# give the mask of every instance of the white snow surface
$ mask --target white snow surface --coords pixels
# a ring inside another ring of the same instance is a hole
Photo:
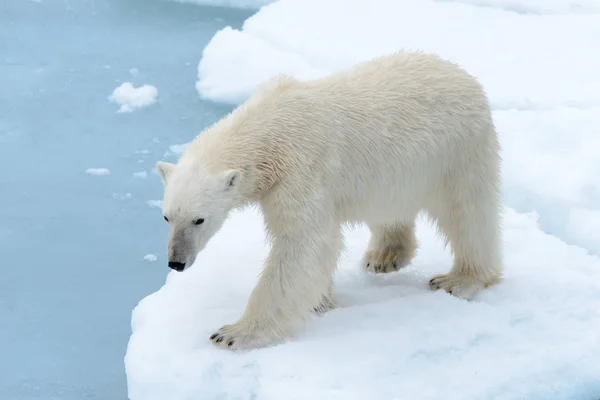
[[[268,4],[273,2],[275,0],[173,0],[182,3],[191,3],[206,6],[214,6],[235,8],[250,9],[257,9],[264,5]]]
[[[260,215],[252,209],[234,214],[198,258],[192,268],[182,273],[170,272],[165,285],[157,292],[143,299],[133,313],[131,338],[125,360],[131,400],[244,399],[436,399],[457,400],[480,399],[591,399],[600,392],[600,259],[543,232],[537,226],[535,214],[518,214],[508,209],[504,217],[504,249],[506,253],[506,275],[503,284],[486,290],[470,303],[439,291],[433,293],[427,289],[427,281],[432,274],[442,273],[450,268],[451,258],[430,226],[420,222],[417,233],[421,243],[420,251],[413,264],[402,271],[384,276],[366,275],[357,264],[368,240],[368,229],[360,228],[346,231],[346,251],[340,261],[334,292],[340,307],[321,316],[316,316],[290,340],[270,348],[234,353],[216,348],[207,338],[219,327],[236,321],[241,314],[268,252]]]
[[[506,276],[501,284],[486,290],[469,302],[426,289],[430,276],[450,270],[452,259],[432,227],[419,220],[417,232],[421,246],[414,263],[400,272],[377,277],[363,273],[358,264],[369,238],[366,227],[346,230],[346,250],[340,261],[334,291],[339,307],[321,316],[315,316],[292,338],[271,348],[235,353],[215,348],[207,339],[215,330],[240,318],[269,249],[260,214],[252,209],[235,213],[199,256],[193,266],[183,273],[169,272],[165,286],[142,300],[132,314],[132,334],[125,359],[130,400],[247,399],[276,400],[303,399],[405,399],[598,400],[600,395],[600,259],[588,251],[600,254],[600,87],[598,47],[600,40],[600,0],[370,0],[280,0],[261,8],[239,31],[228,27],[218,32],[205,49],[198,66],[197,89],[203,98],[236,104],[246,99],[259,84],[276,73],[287,73],[301,80],[320,77],[368,59],[402,49],[432,51],[460,64],[480,79],[489,93],[501,141],[506,208],[503,217]],[[171,146],[166,155],[178,155],[186,144]],[[159,207],[161,201],[150,201],[150,206]]]
[[[596,150],[600,133],[600,58],[597,50],[600,43],[600,14],[592,12],[592,6],[600,4],[600,0],[578,1],[471,0],[480,5],[438,0],[373,0],[367,3],[357,0],[281,0],[264,7],[245,22],[241,31],[228,27],[218,32],[206,47],[198,66],[197,90],[202,98],[237,104],[246,99],[260,83],[277,73],[286,73],[303,80],[324,76],[380,55],[403,50],[421,50],[434,52],[461,65],[480,80],[487,90],[495,112],[495,118],[505,148],[503,153],[507,204],[521,211],[553,209],[551,213],[541,212],[543,227],[555,233],[560,232],[569,243],[588,246],[600,255],[600,242],[587,240],[588,233],[600,237],[600,161]],[[529,7],[539,4],[575,7],[586,3],[588,12],[554,15],[521,14],[506,10],[511,3]],[[591,219],[583,233],[572,220],[572,207],[577,207]],[[505,8],[493,8],[494,3]]]
[[[498,129],[502,146],[504,190],[507,204],[521,211],[535,210],[542,215],[545,227],[561,237],[569,243],[582,246],[600,255],[600,152],[600,106],[578,109],[570,107],[560,107],[553,110],[499,110],[494,112],[494,119]]]
[[[499,8],[519,13],[546,14],[587,13],[600,13],[600,0],[498,0],[458,0],[456,1],[484,7]],[[274,2],[276,0],[172,0],[183,3],[191,3],[206,6],[213,6],[248,9],[258,9],[263,6]],[[455,0],[434,0],[452,2]]]
[[[461,2],[485,7],[500,8],[519,13],[545,14],[592,13],[600,13],[600,0],[456,0]],[[446,1],[450,2],[455,0],[436,0],[439,1]]]
[[[120,113],[131,112],[136,109],[148,106],[155,103],[158,93],[156,87],[149,85],[143,85],[137,88],[135,88],[131,82],[125,82],[116,88],[108,98],[112,102],[114,102],[120,105],[118,112]]]
[[[367,3],[362,0],[281,0],[264,7],[245,22],[241,31],[227,27],[218,32],[204,50],[199,66],[197,88],[201,96],[216,100],[237,103],[246,98],[263,81],[276,73],[288,73],[300,79],[316,78],[344,69],[357,62],[400,50],[417,50],[432,51],[461,65],[481,80],[488,92],[496,109],[553,109],[559,106],[585,107],[600,104],[600,81],[597,77],[600,66],[597,50],[600,37],[600,14],[540,15],[520,14],[504,10],[445,1],[417,0],[372,0]]]

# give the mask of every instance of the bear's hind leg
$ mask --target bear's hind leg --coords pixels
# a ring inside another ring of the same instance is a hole
[[[434,205],[428,209],[430,216],[437,220],[438,228],[450,245],[454,258],[454,263],[450,273],[433,276],[428,284],[431,290],[443,289],[456,297],[470,299],[479,291],[500,281],[503,267],[502,260],[500,218],[500,199],[497,176],[495,170],[489,171],[494,165],[480,164],[470,171],[464,169],[461,177],[472,177],[471,181],[446,188],[444,195],[437,199]]]
[[[371,237],[366,251],[363,258],[363,267],[366,271],[376,273],[388,273],[397,271],[410,263],[416,254],[417,245],[417,241],[415,233],[415,222],[414,219],[408,222],[393,223],[383,226],[373,226],[369,225],[371,232]]]

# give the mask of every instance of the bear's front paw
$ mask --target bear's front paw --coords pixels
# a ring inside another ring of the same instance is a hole
[[[219,347],[234,350],[250,349],[261,348],[274,343],[277,341],[277,337],[265,329],[248,329],[245,324],[236,323],[232,325],[225,325],[212,335],[210,336],[210,340]]]
[[[408,254],[401,246],[386,246],[385,248],[378,250],[371,250],[366,252],[363,261],[363,266],[367,272],[378,273],[389,273],[397,271],[410,263],[413,254]]]

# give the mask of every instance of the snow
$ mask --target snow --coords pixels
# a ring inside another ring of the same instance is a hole
[[[118,112],[121,113],[126,113],[134,111],[136,109],[148,106],[155,103],[158,92],[155,86],[149,85],[142,85],[141,87],[135,88],[131,82],[124,82],[112,92],[111,96],[109,96],[109,100],[120,105]]]
[[[314,317],[290,339],[269,348],[235,353],[215,348],[207,338],[217,329],[240,318],[269,250],[260,214],[254,208],[235,213],[199,256],[193,266],[183,273],[169,272],[164,287],[142,299],[132,314],[132,333],[125,358],[130,400],[144,400],[205,398],[268,399],[517,399],[545,400],[596,399],[600,396],[600,187],[600,77],[600,60],[596,51],[600,38],[600,0],[405,0],[282,0],[263,6],[238,29],[226,26],[214,35],[199,59],[196,89],[202,99],[235,105],[246,99],[261,82],[278,73],[286,73],[302,80],[324,76],[376,56],[403,49],[433,51],[460,64],[481,80],[491,98],[502,147],[505,208],[503,224],[506,274],[502,284],[485,290],[470,303],[426,288],[430,276],[448,271],[452,260],[431,226],[418,221],[420,250],[412,265],[397,273],[377,277],[363,273],[358,264],[369,238],[365,226],[346,230],[346,250],[339,263],[334,292],[339,308]],[[174,159],[187,144],[170,145],[164,156]],[[159,200],[148,204],[160,208]]]
[[[459,3],[409,0],[405,1],[371,0],[367,10],[362,0],[282,0],[266,6],[246,21],[241,31],[227,27],[218,32],[204,50],[198,69],[197,88],[201,96],[214,100],[237,103],[244,99],[263,81],[276,72],[287,73],[302,79],[316,78],[348,67],[357,62],[402,49],[418,49],[435,52],[460,64],[480,79],[485,86],[495,107],[503,109],[551,109],[561,106],[585,107],[600,104],[600,81],[596,78],[600,65],[600,59],[595,53],[600,35],[600,14],[554,15],[529,15]]]
[[[230,7],[234,8],[251,9],[256,9],[262,6],[273,2],[275,0],[173,0],[182,3],[192,3],[200,5],[209,6]]]
[[[600,80],[597,76],[600,69],[600,58],[595,50],[600,42],[600,14],[592,10],[600,1],[575,2],[571,1],[535,2],[522,1],[517,4],[531,6],[575,7],[579,4],[588,4],[576,14],[520,14],[491,6],[515,4],[520,0],[503,1],[479,0],[477,4],[486,4],[490,7],[447,1],[412,1],[372,0],[367,13],[361,0],[282,0],[264,7],[245,22],[241,30],[227,27],[218,32],[204,50],[199,65],[196,86],[201,98],[235,104],[245,100],[260,83],[277,73],[286,73],[303,80],[327,75],[376,56],[404,49],[433,51],[460,64],[481,80],[489,95],[505,150],[503,154],[507,204],[521,211],[541,209],[554,211],[541,213],[541,225],[550,232],[561,235],[570,243],[588,246],[600,255],[600,242],[587,240],[586,235],[570,220],[572,207],[592,210],[591,221],[585,229],[596,236],[600,235],[600,222],[595,211],[600,211],[600,180],[595,178],[600,170],[600,157],[595,156],[600,130]]]
[[[110,170],[106,168],[89,168],[84,171],[88,174],[97,176],[101,176],[110,175]]]
[[[600,13],[600,0],[509,0],[457,0],[460,2],[487,7],[496,8],[500,8],[520,13],[549,14],[588,13]],[[453,1],[451,0],[436,0],[439,1]]]
[[[600,0],[529,0],[525,1],[521,0],[457,0],[458,2],[493,8],[499,8],[520,13],[544,14],[595,13],[600,12]],[[274,2],[276,0],[173,0],[182,3],[190,3],[208,6],[229,7],[236,8],[257,9],[261,7]],[[452,2],[454,0],[435,0]]]
[[[577,207],[572,209],[571,209],[567,218],[568,223],[567,230],[567,234],[584,247],[590,249],[597,249],[600,243],[600,210],[596,209],[582,208]]]
[[[456,0],[459,2],[476,5],[484,7],[499,8],[520,13],[547,14],[588,13],[596,13],[600,12],[600,0],[529,0],[525,1],[521,0]],[[173,0],[183,3],[191,3],[200,5],[226,7],[249,9],[257,9],[263,6],[274,2],[276,0]],[[436,0],[439,1],[454,1],[452,0]]]
[[[234,214],[220,232],[200,255],[192,268],[184,273],[170,273],[164,288],[142,300],[133,313],[132,324],[133,333],[125,360],[131,399],[187,399],[200,394],[203,398],[278,399],[380,399],[403,398],[462,400],[492,398],[564,399],[589,398],[600,392],[600,336],[600,259],[540,231],[535,214],[520,214],[507,209],[504,220],[507,275],[501,285],[489,289],[472,302],[463,301],[441,292],[427,290],[427,278],[450,268],[451,259],[431,227],[422,222],[417,226],[421,249],[413,265],[402,271],[385,276],[365,275],[357,265],[368,238],[368,230],[363,228],[346,231],[347,251],[341,259],[334,292],[340,307],[322,316],[313,316],[309,324],[286,343],[260,350],[234,354],[217,348],[207,339],[214,330],[237,319],[241,314],[268,251],[260,217],[256,211],[249,210]]]
[[[536,210],[543,215],[542,225],[546,230],[559,235],[567,241],[584,247],[600,255],[600,189],[600,158],[597,151],[600,147],[600,107],[592,107],[580,109],[569,107],[562,107],[554,110],[499,110],[493,114],[501,137],[505,197],[509,205],[521,211]]]

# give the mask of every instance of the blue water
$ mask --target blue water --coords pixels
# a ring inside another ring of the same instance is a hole
[[[163,157],[169,145],[187,142],[199,131],[229,111],[229,107],[201,101],[194,88],[197,64],[203,48],[217,30],[227,25],[239,27],[252,11],[202,7],[158,0],[0,0],[0,271],[0,400],[104,399],[120,400],[128,398],[123,361],[130,330],[131,311],[140,299],[161,287],[168,272],[163,250],[167,231],[158,209],[149,207],[145,201],[162,198],[162,186],[154,171],[154,163]],[[159,103],[127,114],[116,114],[118,107],[106,98],[123,81],[157,86]],[[111,176],[93,176],[84,172],[88,168],[110,168]],[[135,179],[133,173],[146,170],[148,179]],[[148,253],[158,255],[154,264],[142,258]],[[135,78],[129,71],[134,67],[140,72]]]

